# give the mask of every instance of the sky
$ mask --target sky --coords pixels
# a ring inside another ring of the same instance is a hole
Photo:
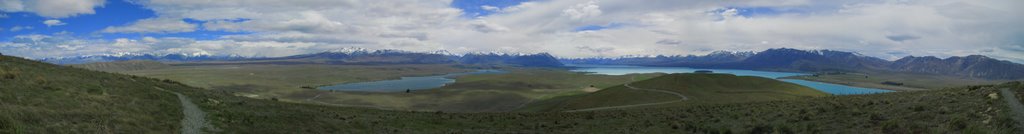
[[[455,53],[480,52],[513,52],[532,53],[547,52],[559,57],[613,57],[629,55],[702,55],[716,51],[760,51],[771,48],[826,49],[852,52],[892,60],[907,56],[935,56],[939,57],[981,55],[1022,63],[1024,58],[1024,0],[860,0],[838,1],[790,0],[730,0],[718,1],[696,0],[378,0],[0,0],[0,53],[37,59],[43,58],[124,53],[147,53],[160,54],[177,53],[271,57],[327,51],[346,48],[393,49],[422,52],[444,50]]]

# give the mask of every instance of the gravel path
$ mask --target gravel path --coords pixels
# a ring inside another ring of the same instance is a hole
[[[175,94],[178,98],[183,107],[184,119],[180,122],[182,122],[182,126],[181,131],[184,134],[199,134],[203,133],[203,128],[214,129],[205,118],[206,113],[204,112],[186,96],[182,94],[176,92],[165,90],[159,87],[155,87],[156,89],[167,92]]]
[[[1021,104],[1019,100],[1016,96],[1014,92],[1004,88],[999,90],[1001,93],[1003,98],[1007,103],[1009,105],[1010,109],[1014,115],[1013,114],[1013,119],[1017,121],[1021,128],[1024,128],[1024,105]]]
[[[636,81],[634,76],[632,79],[631,77],[631,82],[629,83],[624,84],[624,86],[634,90],[638,90],[656,92],[671,94],[675,95],[679,97],[679,99],[675,100],[659,102],[649,103],[637,104],[627,105],[615,106],[601,107],[582,109],[564,111],[567,112],[572,112],[591,111],[602,110],[615,109],[628,108],[646,106],[666,104],[685,101],[690,99],[688,97],[682,94],[675,92],[663,90],[653,89],[648,89],[635,87],[630,85],[631,84]]]

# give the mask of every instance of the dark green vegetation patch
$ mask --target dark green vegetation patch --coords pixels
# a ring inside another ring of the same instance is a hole
[[[748,76],[737,76],[730,74],[699,74],[688,73],[684,74],[670,74],[646,80],[635,82],[630,85],[636,88],[653,89],[674,92],[687,96],[688,100],[665,105],[672,105],[715,104],[739,103],[763,101],[784,100],[825,96],[829,94],[811,88],[767,78]],[[647,103],[651,103],[677,100],[681,98],[671,94],[632,89],[625,86],[617,86],[587,95],[581,96],[577,99],[567,101],[565,105],[561,110],[568,110]]]

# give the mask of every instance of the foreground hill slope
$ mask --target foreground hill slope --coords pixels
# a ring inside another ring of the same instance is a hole
[[[632,89],[633,88],[661,90],[678,93],[684,96],[687,100],[679,102],[688,104],[707,103],[721,104],[726,103],[738,103],[764,101],[787,100],[802,98],[827,96],[828,94],[811,88],[767,78],[748,76],[737,76],[730,74],[707,74],[684,73],[680,74],[670,74],[646,80],[634,82],[629,86],[619,86],[599,91],[573,100],[567,101],[563,110],[583,109],[588,108],[660,102],[680,99],[680,97],[670,94],[640,90]]]
[[[405,112],[289,103],[232,96],[227,92],[217,92],[185,86],[175,82],[90,71],[41,63],[13,57],[0,56],[0,112],[0,133],[177,133],[181,125],[180,105],[174,95],[151,88],[157,87],[186,95],[207,114],[206,119],[222,133],[539,133],[585,133],[589,132],[620,133],[628,132],[635,133],[825,133],[1010,133],[1020,129],[1014,123],[1003,100],[990,98],[997,95],[997,88],[1010,87],[1019,93],[1022,86],[1019,82],[993,86],[980,86],[943,90],[850,96],[842,96],[750,103],[688,105],[662,108],[568,113],[563,112],[543,113],[477,113],[455,114],[435,112]]]
[[[182,116],[178,100],[174,95],[153,89],[162,82],[146,78],[141,78],[91,71],[69,67],[58,66],[12,57],[0,56],[0,133],[11,132],[44,133],[100,133],[123,132],[158,133],[175,132],[179,130],[179,121]]]

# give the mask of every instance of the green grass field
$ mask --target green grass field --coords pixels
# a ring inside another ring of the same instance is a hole
[[[404,76],[423,76],[470,71],[466,69],[455,68],[445,64],[433,65],[393,65],[381,66],[359,65],[336,65],[314,64],[281,65],[267,64],[240,64],[236,65],[210,65],[176,66],[158,69],[138,70],[119,72],[129,74],[165,79],[178,80],[188,85],[219,90],[226,90],[246,94],[257,95],[261,98],[282,97],[303,89],[300,87],[307,86],[315,87],[323,85],[394,79]]]
[[[183,65],[179,64],[163,65],[151,62],[131,61],[127,62],[100,63],[71,66],[179,81],[188,85],[222,91],[231,92],[236,95],[254,98],[268,99],[275,98],[283,101],[343,106],[368,107],[392,110],[464,112],[495,112],[512,111],[536,101],[541,101],[551,98],[590,93],[584,89],[599,89],[628,82],[630,77],[637,76],[646,77],[660,75],[654,74],[623,76],[591,75],[554,68],[534,68],[498,67],[509,72],[505,74],[470,75],[457,77],[457,82],[438,89],[423,90],[409,93],[337,92],[300,88],[304,86],[313,87],[332,84],[396,79],[403,76],[422,76],[458,72],[472,71],[474,69],[445,64],[374,65],[293,64],[289,65],[265,64],[233,64],[227,65],[215,64]]]
[[[957,87],[975,85],[987,85],[1008,82],[1010,80],[991,80],[968,78],[963,78],[944,76],[904,73],[884,72],[878,72],[874,73],[855,73],[833,74],[824,74],[816,76],[807,75],[803,76],[799,76],[785,77],[788,79],[797,79],[822,82],[852,86],[874,88],[901,91],[911,91],[922,90],[941,89],[951,87]],[[897,82],[905,84],[901,86],[887,85],[881,83],[886,81]]]
[[[670,74],[636,82],[631,85],[638,88],[655,89],[676,92],[686,96],[689,100],[666,105],[720,104],[729,103],[738,103],[762,101],[789,100],[803,98],[827,96],[828,94],[814,89],[794,84],[771,79],[749,76],[737,76],[729,74],[700,74],[686,73],[684,74]],[[561,110],[568,110],[646,103],[676,100],[680,98],[670,94],[630,89],[623,86],[617,86],[594,93],[582,96],[577,99],[567,101],[565,105]]]
[[[460,112],[503,112],[516,110],[532,103],[562,96],[569,96],[590,93],[586,89],[592,85],[597,89],[628,82],[630,77],[652,77],[660,74],[640,74],[624,76],[596,75],[591,75],[559,69],[531,68],[503,68],[510,73],[500,74],[470,75],[457,77],[455,83],[436,89],[420,90],[409,93],[365,93],[343,92],[310,91],[321,95],[316,101],[333,104],[371,106],[394,110],[431,111]]]

